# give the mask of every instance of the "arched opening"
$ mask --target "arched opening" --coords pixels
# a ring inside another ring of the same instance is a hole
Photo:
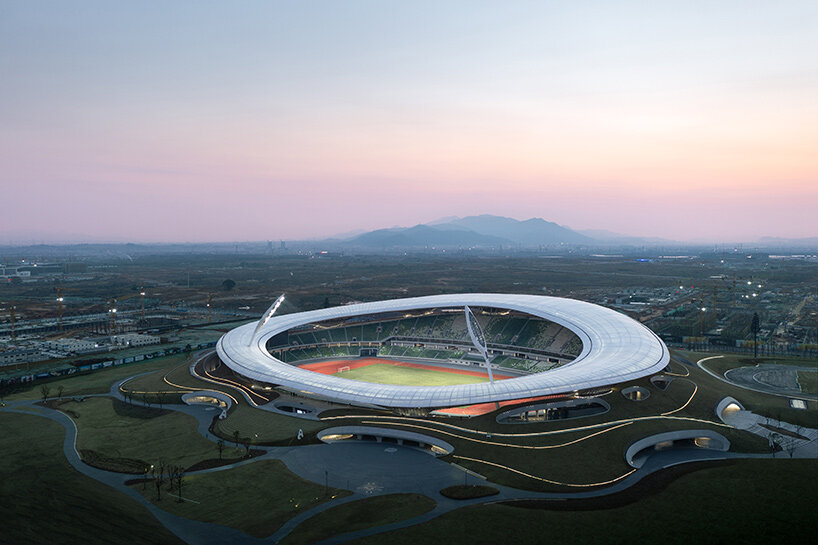
[[[628,399],[635,401],[642,401],[650,397],[650,391],[646,388],[638,386],[633,386],[622,389],[622,395]]]

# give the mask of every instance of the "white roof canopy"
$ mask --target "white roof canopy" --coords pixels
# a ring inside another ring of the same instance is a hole
[[[632,380],[658,372],[668,364],[669,354],[663,342],[645,326],[618,312],[593,304],[571,299],[529,295],[495,294],[451,294],[364,303],[273,317],[254,334],[256,323],[245,324],[227,333],[217,343],[218,355],[225,364],[237,373],[251,379],[349,403],[395,407],[439,408],[548,395],[604,386]],[[390,312],[437,308],[463,307],[467,305],[515,310],[552,321],[572,330],[582,340],[583,350],[576,359],[556,369],[533,375],[488,383],[424,387],[367,383],[321,374],[287,364],[273,357],[266,349],[266,342],[274,335],[301,325],[327,320]]]

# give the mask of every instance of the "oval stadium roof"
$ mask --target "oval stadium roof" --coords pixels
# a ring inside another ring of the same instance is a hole
[[[662,370],[669,362],[668,351],[662,340],[646,327],[621,313],[593,304],[571,299],[530,295],[502,294],[451,294],[364,303],[272,317],[256,332],[256,323],[246,324],[228,332],[217,342],[217,351],[221,360],[236,373],[254,380],[283,386],[289,389],[357,405],[373,405],[390,407],[441,408],[556,394],[604,386],[636,379]],[[431,308],[465,307],[465,305],[515,310],[552,321],[572,330],[582,341],[583,349],[576,359],[556,369],[523,377],[483,383],[448,386],[405,386],[369,383],[320,374],[293,366],[274,358],[266,349],[266,341],[277,334],[303,324],[327,320],[395,311],[406,311]]]

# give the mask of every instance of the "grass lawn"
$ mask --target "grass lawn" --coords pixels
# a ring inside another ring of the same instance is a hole
[[[163,391],[169,392],[174,391],[183,392],[189,390],[215,389],[228,391],[236,398],[235,390],[207,382],[192,376],[189,371],[190,359],[188,358],[173,366],[169,366],[152,373],[136,378],[125,383],[124,387],[129,390],[136,391],[146,391],[150,392]],[[165,381],[165,377],[175,385],[169,384]],[[178,388],[174,385],[181,386],[184,390]],[[139,399],[138,394],[133,399]]]
[[[439,371],[403,366],[377,363],[342,372],[334,375],[342,378],[372,383],[414,386],[439,386],[480,383],[488,382],[488,377],[472,376],[453,372]]]
[[[798,371],[797,374],[799,384],[802,392],[815,395],[818,395],[818,370],[811,371]]]
[[[496,466],[463,459],[458,456],[493,462],[558,483],[587,484],[603,482],[620,476],[632,470],[624,458],[624,452],[635,441],[653,434],[682,429],[714,429],[729,439],[733,447],[742,441],[748,442],[751,451],[768,452],[767,441],[746,432],[724,428],[711,428],[698,422],[650,420],[632,424],[571,445],[553,449],[533,450],[494,446],[451,438],[445,439],[456,447],[452,461],[488,478],[490,482],[523,489],[546,491],[574,491],[578,489],[536,480]],[[545,438],[540,438],[514,442],[518,444],[542,445],[557,444],[571,441],[599,430],[592,430]]]
[[[174,498],[163,494],[162,500],[157,502],[155,490],[149,486],[145,489],[139,483],[133,487],[163,509],[186,518],[225,525],[240,530],[257,537],[265,537],[271,535],[285,522],[299,513],[327,501],[331,496],[342,497],[351,493],[331,487],[328,492],[330,497],[326,496],[324,486],[306,481],[289,471],[280,460],[262,460],[227,470],[184,477],[182,496],[191,501],[179,502]]]
[[[214,430],[221,436],[231,440],[235,431],[239,432],[240,437],[249,438],[253,442],[268,444],[298,444],[296,437],[300,428],[308,436],[331,425],[326,423],[282,415],[250,407],[247,403],[241,403],[231,409],[226,419],[217,421]],[[309,437],[300,441],[304,443],[309,442]]]
[[[387,524],[416,517],[434,509],[437,503],[426,496],[416,494],[390,494],[347,503],[329,509],[314,516],[302,523],[280,543],[284,545],[308,545],[341,534]]]
[[[89,398],[82,402],[69,402],[61,405],[60,409],[71,415],[78,428],[78,449],[94,451],[104,458],[115,459],[141,460],[149,464],[162,460],[166,463],[188,467],[202,460],[218,458],[217,445],[198,434],[196,420],[191,416],[173,411],[131,406],[126,403],[105,397]],[[228,443],[223,454],[224,458],[237,458],[244,454],[244,448],[235,449]]]
[[[55,422],[34,416],[11,414],[0,414],[0,450],[2,457],[0,464],[0,543],[29,544],[82,543],[87,545],[117,543],[140,544],[180,544],[183,543],[162,526],[146,509],[131,498],[74,470],[63,457],[62,446],[65,430]]]
[[[43,383],[49,387],[51,397],[57,397],[58,386],[64,386],[63,397],[68,397],[99,393],[107,393],[114,382],[131,376],[149,371],[168,369],[190,359],[190,354],[176,354],[171,356],[99,370],[45,382],[39,382],[35,385],[24,390],[6,396],[6,401],[39,399],[43,396],[40,388]]]
[[[605,543],[809,543],[818,535],[818,521],[813,514],[818,501],[818,489],[813,485],[818,476],[818,465],[812,460],[745,460],[726,465],[710,467],[686,474],[669,483],[666,488],[649,483],[639,489],[644,496],[631,503],[617,505],[614,500],[607,500],[612,507],[608,508],[601,502],[595,506],[576,508],[564,502],[554,502],[550,509],[529,509],[507,505],[491,505],[462,508],[420,525],[354,541],[357,545],[439,543],[459,545],[506,543],[521,545],[558,542],[562,545]]]

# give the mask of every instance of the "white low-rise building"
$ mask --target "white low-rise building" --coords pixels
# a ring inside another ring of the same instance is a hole
[[[21,363],[36,362],[49,359],[49,356],[37,348],[14,348],[0,352],[0,366],[17,364]]]
[[[134,346],[132,347],[152,345],[160,343],[160,337],[136,333],[125,333],[127,334],[116,335],[112,337],[112,341],[115,345],[122,346]]]
[[[101,346],[95,341],[84,339],[77,339],[70,338],[66,339],[49,340],[42,343],[43,347],[47,349],[72,354],[79,354],[96,352],[107,349],[107,347]]]

